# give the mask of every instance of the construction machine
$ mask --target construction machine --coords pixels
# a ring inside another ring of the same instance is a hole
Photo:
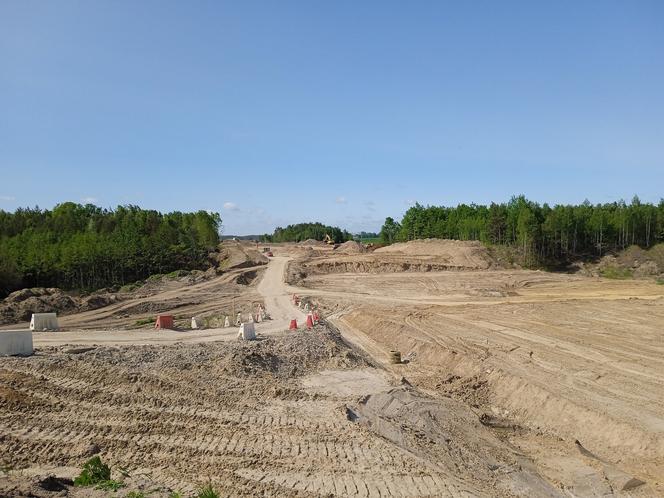
[[[334,245],[335,243],[333,239],[328,235],[330,234],[325,234],[325,236],[323,240],[326,244],[330,245]]]

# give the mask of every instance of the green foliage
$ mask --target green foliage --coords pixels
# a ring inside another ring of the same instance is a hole
[[[174,491],[170,493],[168,498],[182,498],[182,494],[176,491]]]
[[[53,210],[29,209],[17,209],[13,214],[0,210],[0,297],[22,285],[30,287],[58,287],[68,289],[91,290],[103,287],[120,286],[143,279],[154,274],[163,274],[177,270],[205,269],[208,265],[207,254],[218,244],[221,219],[218,214],[201,211],[190,213],[175,212],[164,214],[151,210],[143,210],[135,206],[120,206],[113,210],[102,209],[90,204],[82,205],[69,202],[56,206]]]
[[[660,278],[656,279],[656,284],[660,285],[664,285],[664,278]]]
[[[395,222],[393,218],[387,217],[384,224],[381,229],[380,234],[380,242],[387,244],[391,244],[395,242],[399,233],[401,230],[401,225],[397,222]]]
[[[265,242],[297,242],[309,239],[313,239],[322,241],[327,233],[333,239],[335,243],[341,243],[352,239],[352,235],[347,230],[342,230],[338,227],[326,226],[320,223],[300,223],[302,224],[289,225],[285,228],[277,227],[272,235],[261,236],[261,240]]]
[[[124,293],[128,293],[140,288],[143,283],[141,282],[136,282],[130,284],[124,285],[120,287],[119,292]]]
[[[600,275],[605,278],[614,279],[627,279],[632,278],[633,274],[631,270],[627,268],[614,267],[608,267],[600,270]]]
[[[74,486],[87,486],[96,485],[110,480],[111,476],[111,471],[109,466],[103,463],[98,455],[93,457],[84,464],[81,474],[74,479]]]
[[[95,489],[107,491],[113,491],[113,492],[117,491],[125,486],[125,484],[119,481],[115,480],[105,480],[107,481],[102,481],[98,483],[95,487]]]
[[[154,323],[155,319],[153,318],[143,318],[145,319],[140,319],[135,322],[135,326],[139,326],[138,327],[149,324]]]
[[[197,493],[196,498],[219,498],[219,494],[215,491],[211,483],[208,483],[207,485],[200,489]]]
[[[479,240],[492,245],[503,245],[517,248],[523,261],[528,264],[552,260],[564,260],[581,255],[601,256],[607,252],[623,250],[632,244],[647,248],[664,241],[664,199],[657,205],[641,203],[636,196],[628,206],[624,201],[593,205],[586,201],[579,205],[543,205],[530,201],[522,195],[511,199],[508,203],[486,205],[462,204],[455,207],[414,205],[406,212],[400,224],[388,217],[381,231],[382,242],[405,241],[421,238],[441,238],[463,240]],[[664,250],[658,252],[654,246],[653,257],[660,257],[664,264]]]
[[[145,498],[145,494],[143,492],[137,491],[129,491],[125,496],[125,498]]]

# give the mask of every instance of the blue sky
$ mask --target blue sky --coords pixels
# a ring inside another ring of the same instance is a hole
[[[19,206],[50,207],[65,200],[88,201],[107,207],[130,203],[166,211],[207,209],[221,212],[227,234],[261,233],[292,222],[318,220],[356,230],[378,230],[385,216],[400,217],[412,202],[452,205],[463,202],[503,201],[520,192],[539,202],[605,202],[639,195],[643,200],[658,201],[664,194],[664,1],[459,2],[325,1],[278,2],[60,1],[0,0],[0,209],[12,210]]]

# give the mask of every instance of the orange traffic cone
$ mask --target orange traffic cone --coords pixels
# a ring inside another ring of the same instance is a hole
[[[298,328],[296,319],[292,319],[290,322],[289,330],[295,330]]]
[[[314,328],[313,327],[313,319],[312,314],[308,314],[307,316],[306,325],[308,329]]]
[[[320,317],[318,313],[319,312],[314,312],[313,315],[313,319],[316,324],[319,320],[320,322]]]

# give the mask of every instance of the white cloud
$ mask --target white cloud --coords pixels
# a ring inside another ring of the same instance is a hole
[[[376,210],[374,201],[369,200],[364,203],[367,209],[372,212]]]
[[[4,195],[0,195],[0,201],[11,201],[15,200],[15,197],[11,196]]]
[[[89,197],[84,197],[80,200],[85,204],[96,204],[98,201],[98,199],[94,197],[88,196]]]
[[[416,204],[416,201],[411,199],[409,199],[404,201],[406,205],[413,206]]]
[[[335,202],[338,204],[343,204],[347,203],[347,199],[345,197],[341,196],[340,196],[336,198]]]
[[[223,208],[226,210],[233,211],[239,211],[239,208],[236,203],[228,201],[223,204]]]

